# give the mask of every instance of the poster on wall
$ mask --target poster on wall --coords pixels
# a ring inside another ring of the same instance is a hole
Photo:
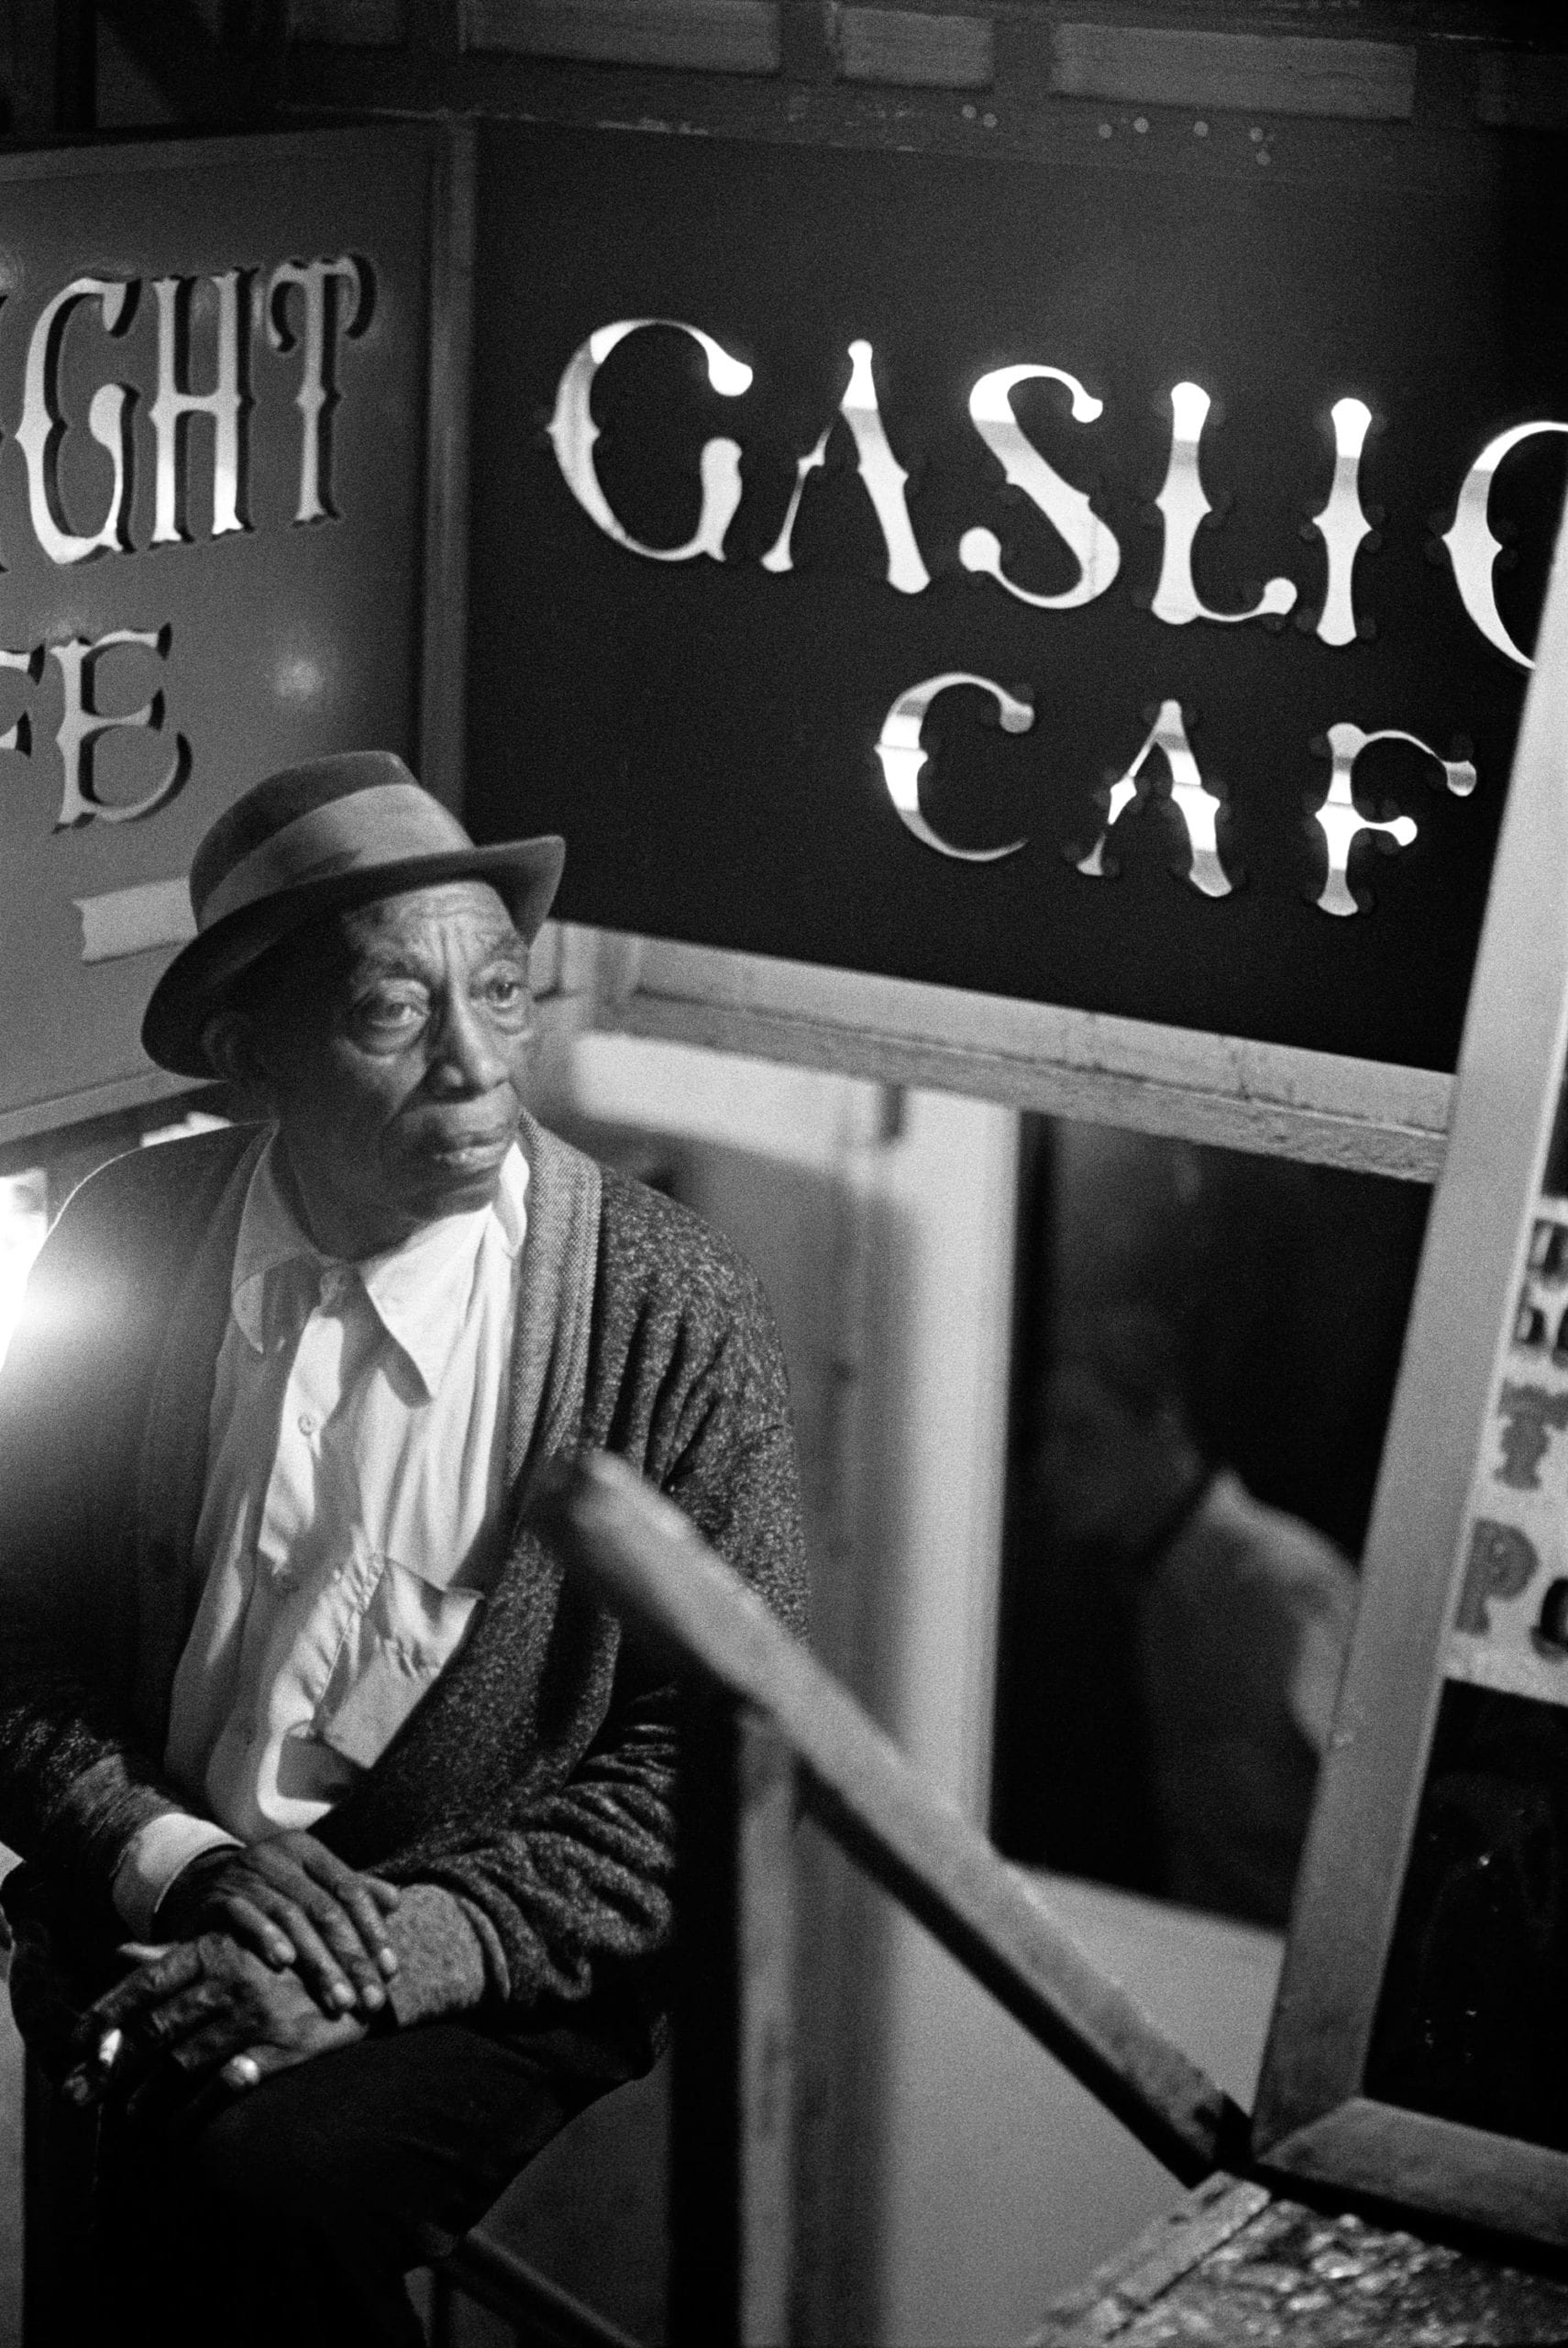
[[[184,878],[196,840],[227,803],[268,771],[333,748],[380,745],[408,753],[415,724],[433,138],[400,129],[7,160],[0,275],[0,980],[11,1009],[0,1058],[0,1140],[132,1099],[149,1073],[137,1039],[147,994],[191,922]]]
[[[1237,131],[1158,168],[1110,123],[1093,166],[494,125],[481,139],[476,316],[469,814],[481,833],[558,825],[572,845],[560,908],[569,918],[702,945],[1438,1071],[1452,1069],[1568,456],[1568,319],[1552,291],[1568,238],[1568,198],[1541,144],[1456,135],[1440,165],[1384,139],[1350,170],[1343,152],[1282,171]],[[1510,265],[1523,220],[1537,265]]]
[[[1568,1943],[1563,1870],[1568,1846],[1568,1552],[1563,1538],[1568,1456],[1568,1094],[1562,1096],[1545,1188],[1529,1222],[1525,1258],[1490,1379],[1486,1412],[1460,1531],[1459,1560],[1440,1659],[1441,1677],[1405,1874],[1369,2036],[1364,2091],[1391,2106],[1568,2154],[1568,2037],[1557,2015]]]

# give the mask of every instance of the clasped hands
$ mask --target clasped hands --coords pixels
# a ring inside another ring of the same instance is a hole
[[[68,2098],[83,2105],[100,2099],[112,2084],[133,2083],[128,2109],[143,2111],[252,2087],[267,2075],[359,2040],[386,2004],[385,1980],[398,1970],[385,1923],[400,1899],[396,1886],[350,1868],[308,1833],[292,1831],[240,1849],[228,1846],[203,1855],[182,1870],[158,1907],[159,1944],[127,1944],[130,1971],[84,2012],[74,2034],[79,2061],[63,2084]]]

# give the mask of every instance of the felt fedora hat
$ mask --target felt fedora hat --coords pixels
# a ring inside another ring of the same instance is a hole
[[[153,1061],[180,1074],[211,1076],[202,1032],[229,985],[280,941],[327,910],[450,880],[479,877],[491,883],[508,904],[521,935],[531,944],[553,901],[565,856],[564,841],[554,835],[480,847],[392,753],[373,750],[337,754],[280,772],[258,783],[218,817],[197,847],[189,879],[197,935],[169,965],[151,995],[142,1026],[142,1045]]]

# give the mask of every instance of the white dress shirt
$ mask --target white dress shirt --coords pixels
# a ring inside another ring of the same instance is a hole
[[[326,1259],[302,1231],[279,1184],[275,1140],[257,1165],[245,1199],[209,1423],[207,1475],[194,1551],[204,1590],[174,1679],[165,1770],[193,1809],[155,1819],[135,1836],[115,1880],[116,1905],[134,1932],[148,1936],[158,1900],[180,1869],[205,1847],[314,1825],[377,1758],[459,1645],[500,1563],[506,1408],[519,1263],[526,1228],[527,1162],[515,1147],[505,1159],[494,1205],[431,1223],[393,1251],[354,1265]]]

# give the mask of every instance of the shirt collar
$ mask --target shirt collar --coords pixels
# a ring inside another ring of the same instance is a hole
[[[513,1145],[503,1162],[496,1197],[488,1207],[442,1218],[419,1229],[397,1247],[351,1267],[384,1329],[408,1357],[429,1395],[435,1393],[455,1349],[468,1312],[480,1248],[490,1232],[507,1257],[515,1260],[525,1242],[529,1168],[521,1149]],[[278,1136],[273,1136],[250,1180],[241,1220],[231,1281],[231,1310],[241,1333],[256,1352],[265,1351],[268,1278],[285,1264],[302,1262],[319,1276],[335,1265],[305,1235],[284,1197],[279,1178]]]

